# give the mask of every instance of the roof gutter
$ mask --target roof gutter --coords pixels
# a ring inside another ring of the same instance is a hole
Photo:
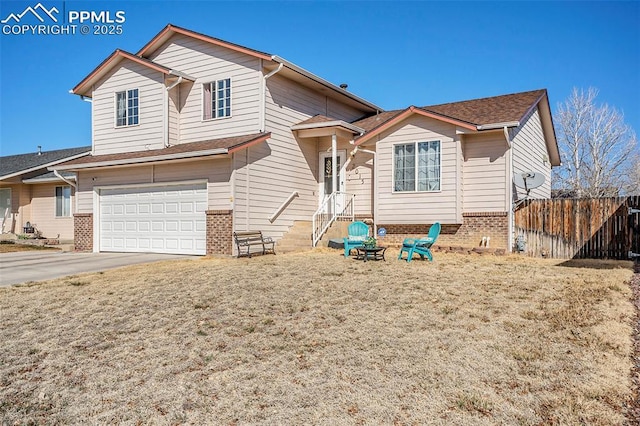
[[[517,127],[520,125],[520,121],[512,121],[510,122],[494,123],[476,126],[478,131],[487,130],[495,130],[504,128]]]
[[[293,71],[306,77],[334,91],[370,108],[375,111],[384,111],[384,109],[339,87],[304,69],[276,55],[272,55],[271,59],[275,62],[282,64]]]

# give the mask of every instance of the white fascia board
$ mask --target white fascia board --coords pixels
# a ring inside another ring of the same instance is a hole
[[[276,62],[282,64],[286,67],[312,80],[317,82],[338,93],[348,97],[357,102],[367,106],[372,109],[379,111],[384,111],[384,109],[339,87],[316,75],[274,54],[271,59]]]
[[[350,130],[355,133],[362,134],[366,131],[364,129],[349,123],[339,120],[325,122],[302,124],[291,126],[291,130],[302,130],[322,128],[335,127],[342,127],[346,129]]]
[[[510,121],[512,122],[494,123],[477,126],[477,130],[481,131],[482,130],[490,130],[501,129],[505,127],[517,127],[521,124],[517,121]]]
[[[56,170],[74,170],[99,167],[114,166],[138,164],[161,161],[174,160],[224,154],[228,154],[228,149],[224,148],[220,148],[210,150],[189,152],[187,153],[160,155],[128,159],[122,159],[107,161],[99,161],[77,165],[70,165],[56,168]]]
[[[23,170],[4,176],[0,176],[0,181],[28,173],[42,169],[47,168],[47,170],[52,171],[51,167],[57,164],[64,162],[73,160],[90,154],[90,151],[76,155],[74,156],[66,157],[63,159],[59,160],[49,163]]]

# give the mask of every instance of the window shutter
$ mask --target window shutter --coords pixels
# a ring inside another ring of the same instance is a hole
[[[212,118],[212,98],[211,83],[203,84],[203,119],[207,120]]]

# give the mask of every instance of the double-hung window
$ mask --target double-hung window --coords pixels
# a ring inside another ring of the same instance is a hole
[[[67,217],[71,216],[71,186],[56,186],[55,191],[55,207],[56,217]]]
[[[139,123],[139,104],[138,89],[132,89],[116,93],[116,127],[136,125]]]
[[[203,102],[203,119],[206,120],[216,118],[231,117],[231,79],[227,78],[203,84],[203,91],[204,95]]]
[[[394,145],[394,192],[420,191],[424,192],[435,191],[440,191],[441,185],[441,145],[440,141],[428,141]]]

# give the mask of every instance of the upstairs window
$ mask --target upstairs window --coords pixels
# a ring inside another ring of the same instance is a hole
[[[56,211],[56,217],[67,217],[71,216],[71,186],[57,186],[55,189]]]
[[[427,192],[440,190],[441,164],[441,146],[440,141],[431,141],[429,142],[423,142],[394,145],[394,192],[401,192],[418,191]]]
[[[203,104],[203,120],[227,117],[231,117],[231,79],[228,78],[203,84],[203,91],[204,95]]]
[[[139,104],[138,89],[132,89],[116,93],[116,127],[136,125],[139,123]]]

